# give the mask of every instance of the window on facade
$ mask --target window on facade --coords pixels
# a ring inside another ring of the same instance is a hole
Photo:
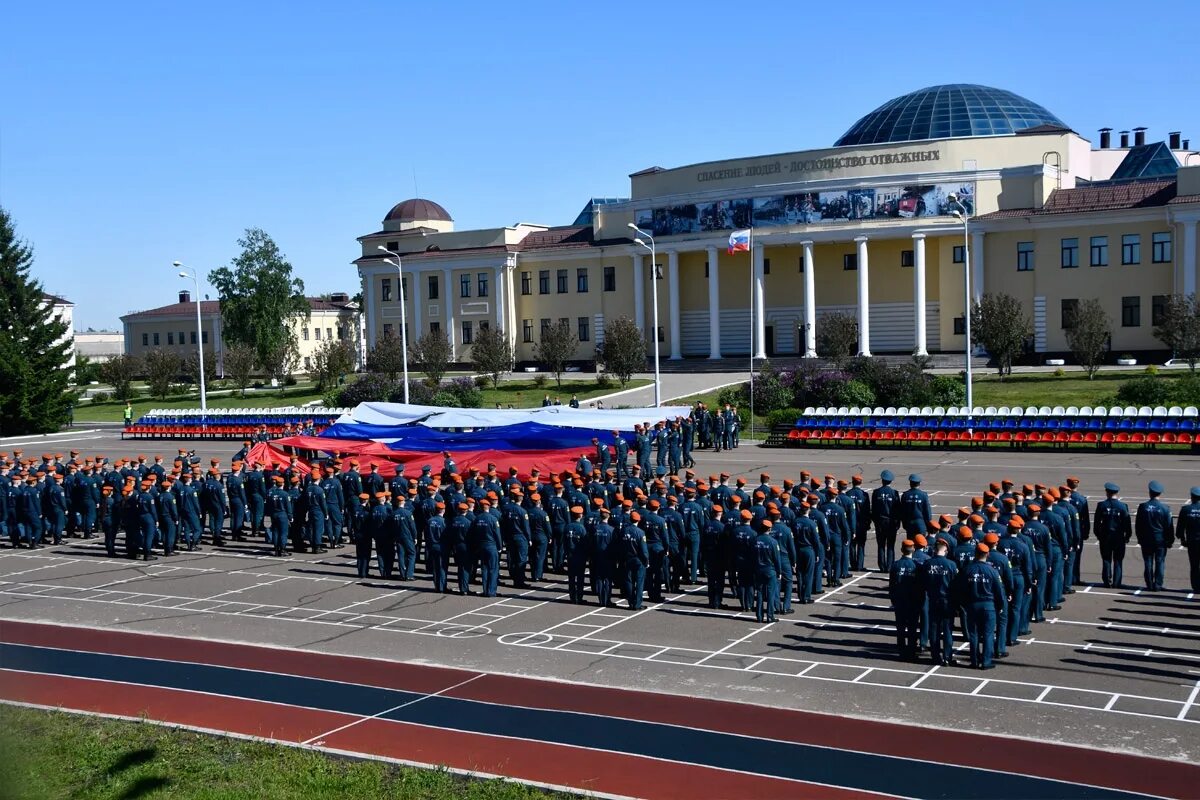
[[[1078,256],[1079,244],[1078,238],[1065,238],[1061,240],[1061,255],[1060,264],[1062,268],[1075,268],[1079,266]]]
[[[167,345],[174,345],[174,332],[168,332],[167,337]]]
[[[463,345],[467,345],[471,344],[473,340],[472,335],[472,323],[468,320],[464,320],[461,324],[461,342]]]
[[[770,258],[764,258],[763,263],[763,275],[770,275]]]
[[[1108,236],[1094,236],[1089,239],[1090,253],[1090,257],[1089,262],[1092,267],[1108,265]]]
[[[577,293],[584,293],[588,292],[588,272],[587,268],[577,268]]]
[[[1075,317],[1078,307],[1079,301],[1076,299],[1063,299],[1061,302],[1060,312],[1061,318],[1061,327],[1064,329],[1070,329],[1074,327],[1075,323]]]
[[[965,262],[965,245],[955,245],[952,250],[952,259],[953,263],[960,264]]]
[[[302,338],[303,341],[309,341],[309,328],[305,326],[301,328]]]
[[[460,298],[467,298],[471,297],[471,276],[468,274],[460,275]]]
[[[1140,327],[1141,323],[1140,312],[1140,296],[1126,296],[1122,298],[1122,309],[1121,313],[1122,327]]]
[[[540,318],[540,339],[544,341],[548,334],[550,327],[552,321],[548,318]]]
[[[1152,234],[1152,263],[1167,263],[1172,261],[1171,232],[1156,232]]]
[[[185,345],[185,334],[183,330],[178,332],[177,341],[180,346]]]
[[[196,345],[197,341],[196,336],[196,331],[195,333],[194,331],[190,333],[190,344],[192,345]]]
[[[381,302],[389,302],[392,298],[392,282],[390,278],[383,278],[381,284]]]
[[[399,250],[399,245],[398,241],[387,241],[386,244],[386,249],[393,251],[393,252]]]
[[[153,335],[153,344],[157,347],[160,343],[160,334],[156,331]]]
[[[430,332],[436,334],[441,332],[440,322],[436,321],[431,321],[429,324],[429,328]]]
[[[489,273],[485,272],[480,272],[477,276],[477,295],[480,297],[485,297],[489,296]]]
[[[337,328],[337,339],[340,341],[345,339],[345,327],[340,324]]]
[[[1156,327],[1163,324],[1166,314],[1167,305],[1170,299],[1169,295],[1154,295],[1152,298],[1152,325]]]
[[[900,257],[900,265],[902,268],[909,267],[913,267],[915,262],[915,257],[914,250],[907,249],[905,250],[901,250]]]
[[[550,293],[550,270],[539,270],[539,294],[545,295]]]
[[[798,272],[803,274],[804,270],[804,256],[799,256],[798,259]]]
[[[532,277],[531,272],[525,271],[521,273],[521,295],[532,295]]]
[[[306,356],[303,360],[304,364],[304,369],[307,370],[311,369],[311,357]]]
[[[314,327],[314,339],[320,341],[322,338],[322,330],[318,327]]]
[[[609,266],[603,267],[603,291],[608,292],[612,292],[616,291],[615,267]]]
[[[209,339],[207,331],[203,331],[201,338],[202,344],[208,344]]]
[[[849,253],[843,255],[843,269],[848,271],[857,269],[857,253]]]
[[[149,333],[142,333],[142,346],[149,346]]]
[[[402,277],[400,285],[400,289],[403,298],[406,303],[408,299],[407,277]]]
[[[590,335],[590,322],[588,317],[584,316],[578,318],[577,322],[578,334],[578,338],[580,342],[585,342],[589,341]]]
[[[487,330],[491,327],[489,322],[485,320],[479,322],[478,327],[480,332]]]
[[[522,319],[522,341],[526,343],[533,343],[533,319]]]
[[[560,269],[556,271],[557,293],[568,293],[568,270],[564,269]]]
[[[953,335],[965,336],[965,317],[960,316],[953,319]]]
[[[657,337],[660,344],[665,342],[665,330],[663,326],[659,326],[657,329]]]
[[[1032,271],[1034,268],[1034,242],[1017,242],[1017,271]]]
[[[1121,263],[1125,265],[1140,264],[1140,234],[1126,234],[1121,237],[1122,247],[1122,258]]]
[[[438,276],[434,275],[428,276],[428,300],[435,300],[439,298],[439,281]]]
[[[384,323],[383,328],[383,333],[385,337],[391,335],[393,332],[393,324],[389,323]]]
[[[327,327],[326,330],[326,339],[331,340],[333,339],[333,333],[332,328]]]

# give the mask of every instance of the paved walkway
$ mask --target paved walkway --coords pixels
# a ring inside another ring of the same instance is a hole
[[[668,405],[673,400],[707,392],[725,386],[748,380],[748,372],[699,372],[695,373],[660,373],[662,405]],[[584,407],[594,404],[597,399],[602,400],[606,408],[629,407],[648,407],[654,405],[653,373],[645,373],[633,377],[650,380],[651,384],[635,389],[622,391],[585,401]]]
[[[128,717],[254,737],[320,750],[433,765],[612,796],[659,798],[861,797],[1088,798],[1185,797],[1195,792],[1200,769],[1188,764],[1086,750],[1034,741],[925,729],[797,711],[412,664],[144,634],[8,622],[0,633],[1,701]]]

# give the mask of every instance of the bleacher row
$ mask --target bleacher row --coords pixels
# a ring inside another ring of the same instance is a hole
[[[1028,445],[1108,449],[1116,445],[1139,445],[1146,448],[1200,446],[1200,413],[1196,407],[996,407],[968,407],[806,408],[794,425],[777,425],[766,442],[769,446],[909,444],[1024,447]]]
[[[122,438],[153,439],[246,439],[257,433],[264,426],[269,437],[279,437],[311,423],[314,433],[320,433],[342,415],[350,412],[349,408],[305,407],[274,408],[218,409],[203,413],[198,409],[153,409],[122,430]]]

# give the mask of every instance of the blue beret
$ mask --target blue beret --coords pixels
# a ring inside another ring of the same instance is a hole
[[[1104,488],[1106,492],[1119,493],[1121,488],[1116,484],[1112,482],[1104,483]]]
[[[1149,482],[1148,489],[1150,493],[1159,494],[1163,493],[1164,490],[1162,484],[1156,480]]]
[[[894,475],[891,470],[885,469],[881,473],[880,477],[882,481],[890,481],[894,480]]]
[[[1191,487],[1190,493],[1192,497],[1200,497],[1200,486],[1196,487]]]
[[[909,475],[909,482],[918,484],[922,482],[922,478],[918,473],[914,473]]]

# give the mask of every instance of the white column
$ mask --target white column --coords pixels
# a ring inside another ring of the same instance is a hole
[[[456,321],[454,317],[453,300],[453,295],[450,290],[452,286],[452,274],[450,268],[445,268],[442,274],[442,279],[445,289],[443,294],[445,311],[444,320],[445,332],[450,345],[451,361],[456,359],[456,340],[457,336]]]
[[[645,316],[645,296],[643,255],[636,253],[632,255],[633,269],[634,311],[634,320],[644,336],[646,331]]]
[[[504,266],[499,266],[495,268],[494,286],[493,291],[495,302],[495,312],[494,321],[497,326],[503,329],[506,328],[506,320],[504,289],[505,270]]]
[[[719,249],[714,246],[709,246],[706,253],[708,264],[708,295],[710,342],[710,359],[721,359],[720,326],[719,260]]]
[[[816,358],[816,317],[815,294],[815,268],[813,256],[813,244],[811,240],[801,241],[803,252],[804,290],[805,322],[804,358]]]
[[[912,237],[914,241],[914,304],[915,326],[915,342],[914,355],[923,356],[928,355],[927,350],[926,291],[926,259],[925,234],[915,233]]]
[[[376,300],[377,274],[369,273],[363,283],[365,291],[365,306],[362,310],[366,324],[366,340],[363,345],[364,353],[372,349],[376,343],[377,335],[378,320],[382,313],[382,308],[376,308]],[[128,353],[132,351],[127,347],[124,352]]]
[[[410,345],[418,340],[423,333],[423,322],[421,296],[421,282],[423,278],[421,273],[414,271],[407,274],[410,289],[408,294],[412,313],[407,317],[412,323],[408,336],[408,341]],[[402,297],[403,289],[403,281],[400,288]],[[444,291],[448,287],[442,287]]]
[[[668,261],[670,336],[670,359],[677,360],[682,359],[681,350],[681,341],[679,279],[679,272],[678,253],[672,249],[668,254]]]
[[[984,232],[972,232],[971,252],[972,280],[972,293],[974,302],[980,302],[985,291],[984,278]]]
[[[754,290],[753,294],[754,318],[754,359],[766,359],[765,336],[764,267],[764,253],[762,245],[755,244],[752,255]]]
[[[1191,295],[1196,292],[1197,270],[1200,266],[1197,262],[1197,219],[1183,220],[1183,239],[1182,262],[1183,275],[1182,290],[1185,296]]]
[[[869,268],[866,236],[859,236],[854,239],[857,247],[858,309],[859,343],[859,355],[871,357],[870,346],[869,313]]]
[[[507,316],[506,331],[510,342],[513,346],[513,352],[516,353],[516,340],[517,302],[514,284],[516,267],[516,255],[510,257],[510,261],[504,270],[505,280],[505,296],[508,300],[506,308]]]

